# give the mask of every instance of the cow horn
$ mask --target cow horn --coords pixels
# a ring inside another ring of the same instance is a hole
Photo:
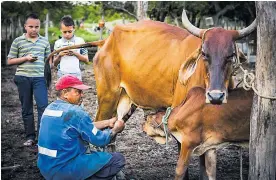
[[[257,25],[256,18],[249,26],[243,29],[239,30],[238,31],[239,36],[238,36],[237,40],[238,39],[242,38],[248,35],[256,29]]]
[[[196,27],[190,23],[190,22],[186,14],[185,8],[184,10],[183,8],[182,17],[182,21],[184,28],[186,28],[189,32],[198,37],[200,37],[200,35],[201,29]]]

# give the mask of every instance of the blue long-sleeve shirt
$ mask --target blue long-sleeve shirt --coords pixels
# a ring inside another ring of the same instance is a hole
[[[80,107],[61,100],[56,100],[47,107],[42,116],[38,141],[38,149],[39,149],[37,165],[45,179],[84,179],[92,175],[102,168],[111,158],[111,154],[104,152],[93,152],[89,155],[85,154],[89,142],[90,143],[96,146],[106,146],[110,141],[111,130],[106,130],[102,131],[97,129],[93,124],[88,114]],[[64,171],[70,171],[70,173],[66,172]]]

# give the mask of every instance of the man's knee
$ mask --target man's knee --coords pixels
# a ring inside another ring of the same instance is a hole
[[[113,160],[114,158],[114,165],[115,163],[117,167],[123,168],[125,165],[125,157],[120,153],[111,153],[112,155]]]

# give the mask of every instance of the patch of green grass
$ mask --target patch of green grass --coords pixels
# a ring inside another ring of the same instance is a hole
[[[89,42],[99,40],[100,36],[97,34],[93,34],[83,29],[78,29],[75,31],[75,35],[81,37],[86,41],[84,42]]]
[[[75,31],[75,35],[79,37],[82,37],[86,43],[87,42],[95,41],[99,40],[100,36],[97,34],[93,34],[83,29],[76,29]],[[62,35],[59,28],[55,27],[52,27],[48,29],[48,38],[51,45],[54,45],[54,42],[59,39],[59,35],[61,37]],[[45,31],[44,29],[40,29],[40,34],[43,36],[45,36]],[[108,37],[108,34],[103,34],[103,37],[104,39]]]

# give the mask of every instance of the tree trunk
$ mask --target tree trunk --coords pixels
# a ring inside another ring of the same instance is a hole
[[[148,2],[146,1],[137,1],[137,16],[139,20],[142,20],[146,18],[146,14],[148,6]]]
[[[10,28],[9,33],[10,31],[9,39],[12,39],[13,41],[14,37],[14,31],[13,20],[14,19],[10,18]]]
[[[17,33],[19,36],[23,34],[23,28],[21,22],[21,18],[22,17],[18,16],[18,28],[17,29],[18,33]]]
[[[252,114],[251,114],[250,137],[250,144],[249,157],[250,161],[249,170],[249,180],[276,180],[276,101],[259,97],[260,96],[255,95],[253,102]],[[255,88],[262,94],[268,96],[276,96],[276,57],[276,43],[275,39],[276,29],[276,2],[270,1],[269,2],[263,1],[256,1],[257,23],[258,24],[257,31],[257,50],[256,73],[256,81]]]
[[[48,39],[48,34],[49,20],[49,11],[46,15],[45,26],[45,38]]]

